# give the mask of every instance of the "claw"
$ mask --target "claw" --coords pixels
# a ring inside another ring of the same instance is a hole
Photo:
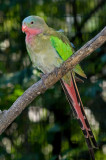
[[[44,75],[44,73],[40,73],[40,77],[41,79]]]
[[[44,80],[46,76],[45,74],[42,74],[41,80],[42,79],[43,88],[46,89],[46,87],[44,81]]]
[[[57,78],[58,75],[58,71],[56,67],[54,70],[54,71],[56,75]]]

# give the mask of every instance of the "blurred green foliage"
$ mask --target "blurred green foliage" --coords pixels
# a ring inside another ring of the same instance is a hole
[[[74,44],[76,50],[98,33],[106,24],[106,0],[37,0],[0,0],[0,109],[3,110],[8,109],[12,104],[25,90],[39,79],[40,72],[33,68],[28,56],[25,45],[25,36],[21,31],[21,23],[23,19],[29,15],[35,15],[42,16],[51,28],[52,27],[56,29],[63,29],[65,33]],[[90,159],[87,147],[82,133],[77,122],[74,118],[59,82],[45,93],[32,102],[23,112],[8,128],[0,137],[0,160],[59,160],[57,159],[66,160],[88,160]],[[84,70],[88,78],[84,84],[78,84],[79,89],[83,102],[86,107],[86,112],[99,146],[99,150],[95,150],[95,154],[96,160],[106,160],[106,79],[106,45],[104,44],[91,55],[82,62],[81,63]]]

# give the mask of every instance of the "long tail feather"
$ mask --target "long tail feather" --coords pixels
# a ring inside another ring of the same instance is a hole
[[[98,147],[97,143],[93,134],[90,126],[87,118],[84,110],[83,104],[81,100],[77,86],[73,75],[71,72],[73,83],[74,81],[73,85],[74,83],[75,92],[76,90],[77,99],[80,105],[82,113],[83,113],[84,118],[86,125],[88,129],[89,136],[95,148],[99,148]]]
[[[76,83],[72,72],[71,74],[71,82],[70,86],[67,84],[62,80],[60,80],[64,91],[68,100],[68,101],[72,108],[74,114],[76,118],[77,118],[81,128],[85,137],[87,145],[88,145],[89,150],[92,160],[95,160],[94,155],[93,147],[92,146],[92,142],[94,146],[95,147],[97,148],[98,147],[95,139],[91,129],[85,113],[83,105],[80,97]]]

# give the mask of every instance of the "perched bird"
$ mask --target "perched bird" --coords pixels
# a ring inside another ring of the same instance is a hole
[[[29,55],[32,62],[33,62],[34,66],[41,70],[44,74],[51,72],[56,67],[60,67],[61,64],[70,57],[73,53],[74,52],[71,44],[67,37],[61,32],[56,31],[48,26],[42,18],[37,16],[30,16],[26,18],[25,18],[22,23],[22,31],[26,33],[26,39],[25,37],[26,47]],[[95,159],[93,150],[93,146],[97,148],[97,144],[89,124],[86,115],[84,111],[84,109],[78,90],[75,79],[75,75],[77,74],[85,78],[86,78],[86,76],[79,64],[71,71],[70,71],[60,80],[64,91],[70,105],[71,106],[75,116],[78,120],[81,128],[85,137],[89,150],[92,160],[94,160]]]

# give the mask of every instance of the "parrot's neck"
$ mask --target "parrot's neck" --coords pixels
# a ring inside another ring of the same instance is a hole
[[[42,33],[42,30],[38,29],[28,28],[26,32],[26,42],[29,43],[32,38],[41,33]]]
[[[26,43],[29,43],[30,44],[31,40],[32,42],[33,37],[37,36],[36,35],[28,33],[26,35]]]

